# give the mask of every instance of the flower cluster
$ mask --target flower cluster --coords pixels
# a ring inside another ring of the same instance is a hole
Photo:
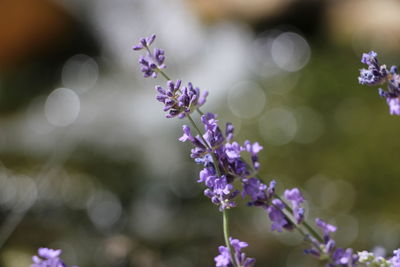
[[[165,54],[164,50],[156,48],[151,53],[150,46],[155,40],[156,36],[153,34],[152,36],[145,38],[141,38],[139,43],[131,48],[136,51],[144,49],[147,50],[146,55],[139,57],[139,63],[141,67],[141,71],[142,71],[145,78],[150,77],[157,78],[157,73],[162,69],[167,68],[164,64]]]
[[[323,242],[319,241],[311,237],[310,238],[312,242],[313,248],[304,251],[306,254],[310,254],[314,256],[319,259],[327,262],[326,267],[342,266],[351,267],[356,266],[358,259],[358,255],[353,253],[353,250],[350,248],[345,249],[341,248],[336,248],[335,243],[330,234],[336,231],[337,229],[336,227],[318,218],[315,221],[316,225],[322,230],[323,234]]]
[[[201,94],[199,88],[194,86],[189,81],[188,85],[181,88],[181,81],[177,80],[176,82],[170,81],[167,82],[167,90],[158,85],[156,88],[158,94],[156,98],[158,101],[164,104],[164,111],[168,112],[166,116],[168,118],[178,117],[179,118],[184,118],[184,117],[203,105],[205,103],[208,92],[206,91]]]
[[[400,265],[400,250],[398,249],[393,252],[394,256],[393,256],[389,259],[384,259],[386,258],[380,256],[376,256],[372,253],[367,251],[363,251],[358,253],[359,261],[362,264],[369,267],[399,267]]]
[[[379,95],[386,99],[388,105],[390,110],[390,114],[395,115],[400,115],[400,75],[398,74],[397,67],[393,65],[389,71],[385,65],[379,65],[377,58],[377,53],[372,51],[364,54],[362,56],[361,62],[367,65],[368,69],[360,69],[360,75],[358,79],[360,84],[372,86],[387,83],[387,89],[386,91],[380,88],[379,89]]]
[[[234,239],[230,238],[230,243],[233,248],[233,253],[236,260],[241,267],[250,267],[254,265],[255,261],[255,259],[246,257],[245,253],[241,252],[241,249],[246,247],[249,245],[245,242],[243,242],[237,239]],[[216,263],[216,267],[232,267],[233,265],[230,252],[228,248],[224,246],[220,246],[219,248],[219,252],[220,254],[214,258],[214,259]]]
[[[217,116],[212,113],[207,113],[201,116],[201,121],[204,126],[204,133],[200,137],[200,133],[195,136],[193,135],[189,126],[185,125],[183,127],[184,135],[178,140],[183,141],[190,141],[195,147],[191,150],[191,157],[198,163],[205,167],[200,171],[198,182],[204,183],[207,188],[203,193],[210,198],[214,204],[218,205],[221,211],[232,207],[236,206],[234,199],[240,192],[234,188],[233,183],[236,179],[246,178],[250,173],[249,168],[241,157],[241,152],[245,150],[245,147],[241,146],[236,142],[229,142],[233,137],[233,127],[230,123],[226,125],[225,135],[221,130],[218,124]]]
[[[38,252],[38,256],[36,256],[36,255],[32,257],[33,263],[30,267],[67,267],[64,262],[60,259],[61,251],[60,249],[56,250],[51,249],[47,248],[39,248]],[[76,266],[71,266],[74,267],[78,267]]]
[[[241,192],[242,197],[250,197],[249,206],[262,206],[267,212],[269,217],[272,222],[272,230],[276,230],[280,232],[284,229],[289,230],[293,230],[293,223],[283,211],[289,207],[275,195],[275,181],[271,181],[268,187],[259,179],[255,177],[260,166],[257,154],[263,149],[257,142],[253,143],[247,140],[242,145],[232,140],[234,129],[233,124],[227,123],[224,134],[218,124],[217,116],[212,113],[207,113],[201,116],[201,121],[204,126],[204,134],[193,135],[189,126],[184,125],[183,128],[184,135],[178,140],[183,141],[190,141],[195,146],[191,151],[191,157],[198,163],[202,164],[204,167],[200,172],[198,182],[204,183],[207,188],[203,193],[211,199],[214,204],[218,205],[221,211],[236,206],[235,197]],[[292,205],[291,213],[295,219],[297,224],[301,224],[304,217],[304,210],[301,205],[305,201],[298,188],[284,191],[284,196]],[[245,162],[243,153],[247,153],[251,160],[251,166]],[[233,185],[236,180],[240,181],[241,188],[236,189]]]
[[[156,35],[146,38],[142,38],[139,44],[133,47],[134,50],[147,50],[147,54],[141,57],[139,62],[145,77],[157,77],[157,72],[168,80],[166,89],[156,85],[157,95],[157,100],[163,103],[167,118],[188,118],[192,124],[192,128],[186,125],[183,126],[183,135],[178,139],[183,142],[189,141],[194,146],[191,150],[191,158],[203,167],[199,174],[198,182],[205,184],[204,194],[223,212],[225,221],[225,213],[227,209],[237,206],[236,197],[240,195],[249,199],[248,206],[257,206],[265,209],[272,223],[271,228],[279,232],[297,228],[311,245],[305,252],[326,263],[327,267],[339,266],[344,267],[362,266],[381,267],[400,267],[400,250],[394,251],[394,256],[387,260],[381,257],[376,257],[368,252],[353,253],[351,248],[343,249],[336,246],[331,234],[336,231],[336,227],[327,223],[320,219],[316,219],[316,225],[323,233],[322,238],[304,219],[305,210],[302,206],[305,200],[298,188],[289,189],[285,190],[282,198],[277,195],[275,191],[276,181],[271,181],[268,185],[256,176],[260,166],[258,155],[262,148],[258,142],[245,141],[242,145],[233,140],[234,134],[233,124],[227,123],[224,130],[218,124],[217,115],[212,113],[202,113],[199,108],[206,102],[207,92],[200,94],[200,90],[190,83],[182,88],[180,79],[174,82],[163,72],[165,55],[162,50],[156,48],[152,54],[149,47],[154,41]],[[379,65],[375,51],[363,55],[361,62],[367,64],[369,68],[360,70],[359,83],[372,86],[388,82],[388,91],[379,90],[381,96],[386,98],[391,114],[400,115],[400,76],[397,72],[397,67],[392,67],[389,72],[385,65]],[[254,265],[255,260],[246,256],[240,249],[247,247],[246,243],[230,237],[225,246],[219,246],[219,254],[215,259],[216,267],[249,267]],[[199,128],[190,115],[196,110],[201,116],[200,120],[203,126]],[[224,231],[225,239],[228,240],[228,231]],[[246,162],[244,158],[248,158],[250,163]],[[191,131],[196,130],[196,135]]]

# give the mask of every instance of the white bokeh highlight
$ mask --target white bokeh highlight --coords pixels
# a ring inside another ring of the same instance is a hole
[[[49,123],[55,126],[67,126],[71,124],[78,118],[80,110],[80,101],[79,97],[73,90],[66,88],[59,88],[50,93],[50,94],[47,98],[45,104],[45,115]]]
[[[297,130],[297,122],[295,117],[291,111],[285,108],[274,108],[262,116],[259,121],[259,130],[262,137],[269,144],[278,146],[287,144],[293,140],[296,134]]]
[[[236,84],[232,86],[228,94],[228,105],[232,113],[236,116],[244,119],[248,119],[253,118],[257,116],[264,110],[266,102],[266,97],[264,91],[261,86],[254,82],[248,81],[244,81]]]
[[[271,46],[271,52],[272,58],[278,67],[286,71],[293,72],[297,71],[303,68],[308,62],[310,58],[311,51],[307,41],[303,37],[296,33],[292,32],[284,32],[275,38]]]
[[[99,70],[97,62],[92,58],[86,55],[82,54],[78,54],[68,59],[64,65],[62,71],[62,82],[64,86],[70,88],[79,94],[83,93],[89,90],[95,86],[97,82],[99,75]]]

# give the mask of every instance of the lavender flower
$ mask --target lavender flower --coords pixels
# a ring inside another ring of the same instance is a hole
[[[245,149],[250,153],[253,166],[253,167],[255,170],[259,170],[260,166],[260,164],[258,160],[258,154],[263,148],[264,147],[260,146],[258,142],[251,144],[250,141],[246,140],[244,144]]]
[[[314,256],[321,260],[323,260],[327,262],[326,266],[329,267],[341,266],[350,267],[356,266],[359,261],[359,257],[357,253],[356,255],[351,248],[344,249],[335,247],[335,242],[330,235],[330,233],[335,232],[337,228],[334,226],[318,218],[315,221],[317,226],[321,229],[324,235],[323,242],[319,242],[319,241],[311,237],[310,238],[314,247],[305,251],[306,254],[309,254]]]
[[[304,201],[304,199],[298,188],[294,188],[290,190],[285,190],[284,194],[285,198],[291,202],[293,209],[294,216],[298,225],[299,224],[304,220],[304,208],[301,207],[301,205]]]
[[[393,257],[389,259],[389,263],[392,264],[393,267],[400,267],[400,249],[398,249],[393,251],[394,256]]]
[[[382,83],[385,82],[386,76],[387,78],[388,73],[387,69],[385,65],[379,66],[377,58],[377,54],[373,51],[372,51],[368,53],[364,53],[361,60],[362,63],[367,64],[368,68],[369,69],[361,69],[360,71],[359,84],[373,85],[377,85]]]
[[[361,251],[363,252],[358,252],[358,262],[366,266],[373,267],[389,267],[393,266],[396,267],[400,266],[400,264],[396,265],[396,263],[394,262],[392,262],[392,260],[395,256],[391,259],[390,260],[386,260],[386,259],[380,256],[376,256],[372,253],[367,251]]]
[[[180,88],[181,84],[180,80],[175,81],[177,82],[169,81],[167,83],[168,88],[166,90],[160,86],[155,86],[158,93],[156,99],[164,104],[164,111],[168,111],[167,118],[172,118],[174,117],[183,118],[195,110],[200,107],[205,103],[208,92],[206,91],[202,94],[200,94],[200,89],[197,87],[193,87],[192,83],[189,82],[187,87]]]
[[[30,267],[67,267],[65,264],[59,257],[61,254],[61,249],[55,250],[47,248],[39,248],[38,253],[39,256],[36,256],[36,255],[32,257],[33,263]],[[72,266],[75,267],[77,266]]]
[[[378,90],[380,96],[386,99],[391,115],[396,115],[400,116],[400,76],[397,71],[397,66],[392,66],[388,72],[386,65],[379,65],[377,58],[377,53],[371,51],[371,52],[363,54],[361,62],[368,65],[368,69],[360,69],[360,75],[358,79],[360,84],[372,86],[387,83],[387,89],[386,91],[380,88]]]
[[[257,153],[263,148],[257,143],[252,144],[247,140],[243,146],[234,141],[232,143],[234,129],[233,125],[229,123],[226,125],[225,136],[218,124],[217,116],[212,113],[207,113],[201,116],[201,121],[204,127],[204,134],[194,136],[189,126],[183,126],[183,135],[178,139],[183,142],[189,141],[195,146],[191,151],[191,157],[198,163],[203,164],[204,168],[200,173],[200,178],[198,181],[205,184],[207,188],[204,192],[206,196],[210,197],[213,203],[219,205],[221,212],[225,209],[237,206],[233,200],[242,190],[242,196],[250,195],[253,205],[264,205],[263,203],[267,201],[267,195],[262,191],[268,189],[257,179],[249,176],[254,170],[246,164],[242,158],[242,152],[248,152],[257,166],[258,158]],[[243,190],[233,188],[233,182],[237,179],[242,180]],[[260,185],[260,188],[254,188]],[[257,189],[260,192],[256,193]]]
[[[132,49],[136,51],[141,50],[144,48],[148,48],[154,41],[156,37],[156,35],[154,34],[149,37],[145,38],[141,38],[139,44],[133,46]]]
[[[152,36],[145,38],[141,38],[139,44],[133,46],[132,49],[138,51],[144,49],[146,50],[146,54],[139,57],[139,63],[142,71],[145,78],[150,77],[156,78],[158,72],[167,67],[164,65],[165,55],[164,50],[156,48],[151,53],[150,46],[154,41],[157,36],[153,34]]]
[[[283,229],[289,230],[291,230],[294,228],[293,224],[289,221],[283,211],[285,207],[281,200],[277,199],[273,199],[272,201],[272,205],[269,205],[267,208],[268,215],[272,223],[271,228],[273,232],[275,230],[281,233]]]
[[[207,178],[207,184],[210,186],[203,193],[211,199],[213,203],[219,206],[220,211],[231,208],[236,206],[236,204],[233,200],[239,193],[239,191],[234,189],[233,185],[228,182],[226,176],[216,177],[218,176],[211,176]]]
[[[285,230],[293,230],[296,226],[311,244],[311,248],[304,251],[325,262],[327,267],[342,266],[351,267],[361,263],[370,266],[384,267],[389,266],[400,267],[400,250],[395,250],[393,257],[387,260],[367,252],[353,253],[352,249],[337,248],[331,234],[336,231],[336,227],[316,218],[316,224],[321,230],[323,234],[323,239],[304,221],[304,209],[302,205],[305,199],[297,188],[289,189],[284,191],[284,198],[290,201],[290,206],[275,194],[275,181],[271,181],[268,186],[255,176],[260,167],[258,154],[263,148],[256,142],[245,141],[243,145],[233,140],[234,127],[229,122],[223,132],[218,124],[217,115],[212,113],[202,114],[198,108],[204,105],[208,92],[200,93],[200,89],[194,86],[189,82],[187,86],[181,87],[181,81],[172,82],[163,71],[165,56],[164,50],[155,48],[152,53],[150,47],[155,39],[155,35],[145,38],[141,38],[139,44],[134,46],[133,50],[145,50],[146,54],[140,57],[139,61],[144,77],[152,77],[156,78],[158,73],[168,80],[166,89],[160,86],[156,86],[157,94],[157,100],[163,103],[167,118],[177,117],[181,118],[188,117],[198,133],[194,135],[190,127],[183,125],[183,135],[178,139],[183,142],[190,141],[194,146],[191,150],[191,156],[197,164],[204,165],[199,174],[198,182],[205,185],[204,193],[224,213],[224,230],[227,224],[226,210],[236,206],[235,197],[241,193],[242,197],[250,197],[249,206],[258,206],[265,209],[272,223],[271,228],[279,232]],[[371,52],[363,54],[361,62],[369,67],[360,71],[359,83],[372,86],[387,83],[387,90],[378,89],[380,96],[386,99],[391,114],[400,116],[400,77],[395,66],[388,71],[385,65],[379,65],[376,52]],[[249,245],[236,239],[229,238],[232,251],[226,246],[219,246],[219,254],[215,259],[216,267],[249,267],[254,265],[255,260],[247,257],[241,250]],[[60,250],[39,249],[39,255],[42,259],[35,255],[33,267],[65,267],[64,263],[59,258]],[[195,109],[200,113],[204,131],[200,130],[192,119],[191,114]],[[246,163],[243,158],[243,153],[248,153],[251,159],[251,165]],[[224,231],[227,240],[229,231]],[[307,229],[308,233],[304,233],[303,229]],[[233,185],[239,185],[239,189]]]
[[[253,201],[248,203],[251,207],[251,205],[260,206],[265,205],[265,204],[268,200],[270,196],[267,193],[267,185],[263,184],[259,179],[255,178],[251,178],[242,180],[243,186],[242,196],[245,197],[247,194],[252,200]]]
[[[238,263],[240,267],[250,267],[254,265],[255,261],[255,259],[246,257],[245,253],[241,252],[242,249],[248,246],[249,245],[245,242],[241,241],[237,239],[229,238],[231,246],[232,246],[233,250],[234,257],[236,258],[236,262]],[[220,246],[219,248],[219,252],[220,254],[214,258],[216,265],[216,267],[231,267],[234,265],[231,261],[231,255],[228,248],[224,246]]]
[[[324,236],[330,237],[329,236],[331,232],[336,232],[337,228],[336,226],[326,223],[326,222],[319,218],[316,218],[315,221],[316,225],[323,231]]]
[[[400,115],[400,98],[398,97],[395,98],[387,97],[387,103],[389,107],[390,113],[392,115]]]

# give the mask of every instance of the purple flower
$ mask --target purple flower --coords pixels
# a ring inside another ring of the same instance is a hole
[[[156,48],[152,51],[150,50],[150,46],[155,40],[156,36],[153,34],[152,36],[145,38],[141,38],[139,44],[133,46],[132,49],[137,51],[145,49],[147,54],[140,56],[139,61],[140,68],[145,78],[150,77],[156,78],[158,72],[162,69],[167,68],[164,64],[165,54],[164,50]]]
[[[166,68],[165,64],[164,66],[165,55],[164,51],[160,49],[155,48],[153,53],[151,53],[149,49],[146,55],[140,57],[139,60],[140,68],[145,78],[150,77],[157,78],[157,73],[162,69]]]
[[[205,195],[210,198],[213,203],[219,206],[219,210],[221,211],[237,206],[233,199],[239,194],[239,191],[234,189],[233,185],[228,182],[226,176],[216,177],[218,176],[210,176],[207,181],[208,187],[204,192]]]
[[[394,256],[393,257],[389,259],[389,261],[393,266],[394,267],[400,267],[400,249],[398,249],[393,251]]]
[[[47,248],[39,248],[38,252],[38,256],[36,256],[36,255],[32,257],[33,263],[30,267],[67,267],[65,264],[59,257],[61,254],[61,249],[55,250]]]
[[[336,226],[329,224],[319,218],[316,218],[315,221],[316,225],[322,230],[325,236],[330,236],[328,235],[332,232],[335,232],[337,230]]]
[[[216,263],[216,267],[230,267],[234,265],[231,263],[231,259],[229,250],[228,248],[224,246],[220,246],[219,249],[218,248],[220,254],[214,258],[214,259]]]
[[[273,199],[272,201],[272,205],[270,205],[267,209],[268,215],[272,223],[271,228],[273,232],[275,230],[281,233],[283,229],[289,230],[293,230],[293,225],[288,221],[284,213],[283,214],[283,209],[285,208],[284,204],[278,199]]]
[[[183,118],[204,104],[208,93],[206,92],[200,95],[200,89],[196,87],[195,89],[192,84],[193,83],[189,83],[188,86],[181,88],[181,81],[177,80],[176,82],[170,81],[167,82],[168,89],[165,89],[160,86],[155,87],[158,93],[156,99],[164,104],[164,111],[168,111],[167,118],[172,118],[174,117]]]
[[[240,153],[244,150],[237,142],[233,142],[232,144],[230,143],[225,144],[225,152],[226,154],[229,159],[237,159],[241,157]]]
[[[226,131],[225,133],[227,142],[231,142],[231,141],[233,138],[234,127],[231,123],[227,123],[226,126]]]
[[[141,50],[144,48],[148,48],[153,42],[157,36],[154,34],[149,37],[145,38],[141,38],[139,44],[133,46],[132,49],[136,51]]]
[[[361,60],[362,63],[367,64],[368,68],[369,69],[361,69],[360,71],[360,75],[358,79],[360,84],[372,85],[376,85],[384,82],[386,78],[388,73],[387,69],[385,65],[379,66],[378,64],[377,55],[378,54],[373,51],[372,51],[368,53],[364,53]]]
[[[291,202],[293,209],[294,216],[296,220],[297,224],[299,224],[303,221],[304,217],[304,210],[301,206],[301,205],[304,201],[304,199],[300,192],[301,191],[297,188],[294,188],[290,190],[285,190],[284,194],[285,198]]]
[[[358,258],[357,254],[353,254],[353,250],[350,248],[345,249],[339,248],[335,250],[332,256],[332,261],[338,266],[346,266],[351,267],[356,265],[353,265],[357,262]]]
[[[390,110],[390,114],[393,115],[400,115],[400,97],[392,98],[388,97],[386,100]]]
[[[377,58],[377,53],[371,51],[371,52],[363,54],[361,62],[368,65],[368,69],[360,69],[359,83],[372,86],[380,84],[387,83],[387,89],[386,91],[381,88],[378,89],[378,92],[381,97],[386,98],[386,101],[389,107],[390,113],[392,115],[396,115],[400,116],[400,76],[397,71],[397,66],[392,66],[388,72],[386,65],[379,66]]]
[[[215,149],[222,145],[225,140],[225,138],[218,125],[217,115],[212,113],[207,113],[201,116],[201,120],[204,125],[205,133],[203,134],[203,138],[207,141],[209,146]],[[215,151],[217,153],[222,151]],[[222,156],[220,152],[220,156]]]
[[[266,192],[267,186],[260,181],[259,179],[255,178],[251,178],[247,179],[242,179],[243,185],[243,190],[242,195],[244,198],[247,194],[253,201],[254,202],[263,202],[267,200],[267,196]]]
[[[252,163],[255,170],[259,170],[260,164],[258,160],[258,154],[263,148],[264,147],[260,146],[258,142],[251,144],[250,141],[246,140],[244,144],[245,150],[249,152],[251,157]]]
[[[234,256],[236,260],[240,267],[250,267],[254,265],[255,261],[255,259],[246,257],[245,253],[241,252],[242,249],[248,246],[249,245],[245,242],[241,241],[237,239],[234,239],[230,237],[229,239],[232,247]],[[220,246],[219,249],[220,254],[214,258],[214,259],[216,263],[216,267],[232,267],[233,265],[230,253],[228,248],[224,246]]]

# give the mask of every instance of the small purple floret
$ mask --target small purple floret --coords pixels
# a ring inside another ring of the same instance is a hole
[[[377,58],[377,53],[371,51],[371,52],[363,54],[361,62],[368,65],[368,69],[360,69],[360,75],[358,78],[360,84],[372,86],[387,83],[387,87],[386,91],[381,88],[378,89],[378,93],[382,98],[386,98],[386,101],[389,107],[390,114],[400,116],[400,76],[398,73],[396,66],[392,66],[388,72],[386,65],[379,65]]]
[[[255,259],[246,257],[245,253],[241,252],[242,249],[248,246],[249,245],[245,242],[241,241],[237,239],[234,239],[230,237],[229,239],[232,247],[234,256],[236,259],[240,267],[250,267],[254,265],[255,261]],[[220,246],[219,248],[219,252],[220,254],[214,258],[216,265],[216,267],[232,267],[233,265],[231,258],[231,256],[228,248],[224,246]]]
[[[335,232],[337,229],[337,227],[327,223],[319,218],[316,218],[315,221],[316,225],[323,231],[324,235],[328,235],[332,232]]]
[[[296,220],[297,224],[299,224],[303,221],[304,217],[304,210],[301,205],[304,201],[304,199],[298,188],[294,188],[290,190],[285,190],[284,194],[285,198],[291,202],[293,209],[294,216]]]
[[[146,54],[141,56],[139,59],[140,68],[145,78],[150,77],[156,78],[158,73],[162,69],[167,68],[164,64],[165,56],[165,52],[161,49],[155,48],[152,53],[150,49],[151,44],[155,41],[156,36],[153,34],[152,36],[145,38],[141,38],[138,44],[132,47],[133,50],[138,51],[144,49],[146,50]]]
[[[179,118],[183,118],[194,111],[196,109],[200,107],[205,103],[207,92],[201,94],[199,88],[193,86],[192,83],[188,83],[188,86],[181,87],[181,81],[177,80],[176,82],[170,81],[167,82],[167,88],[165,89],[158,85],[155,88],[158,94],[157,93],[156,99],[164,104],[164,111],[168,112],[166,116],[168,118],[178,117]]]
[[[400,116],[400,97],[392,98],[388,97],[386,100],[389,107],[390,113],[392,115],[396,115]]]
[[[59,257],[61,254],[61,249],[55,250],[47,248],[39,248],[38,252],[38,256],[36,256],[36,255],[32,257],[33,263],[30,267],[67,267],[65,264]],[[74,266],[72,267],[76,267],[78,266]]]

